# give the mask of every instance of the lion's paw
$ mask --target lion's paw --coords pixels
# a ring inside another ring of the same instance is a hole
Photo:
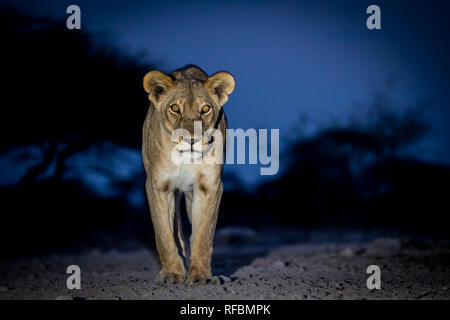
[[[168,271],[163,271],[162,269],[156,278],[157,283],[162,285],[166,285],[183,282],[185,276],[184,274]]]
[[[189,272],[189,274],[186,280],[186,284],[191,285],[196,285],[215,284],[219,284],[220,282],[218,277],[216,276],[212,276],[210,272],[201,272],[196,268],[192,268]]]

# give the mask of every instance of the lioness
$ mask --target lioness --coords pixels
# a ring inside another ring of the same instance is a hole
[[[143,161],[147,177],[146,188],[161,266],[157,281],[165,283],[181,282],[185,279],[186,273],[183,260],[179,254],[177,242],[181,248],[183,255],[187,258],[187,249],[183,239],[179,209],[180,195],[185,194],[187,214],[192,226],[192,233],[190,240],[189,268],[186,283],[191,284],[203,284],[212,280],[211,267],[212,244],[223,187],[221,179],[223,165],[219,163],[185,163],[177,164],[170,156],[174,147],[185,158],[203,159],[210,156],[208,147],[212,140],[203,134],[209,129],[216,129],[221,132],[224,142],[227,125],[227,121],[222,107],[235,87],[234,77],[226,72],[218,72],[210,77],[199,68],[190,66],[167,75],[159,71],[151,71],[144,76],[143,85],[149,97],[150,107],[143,128]],[[176,129],[186,129],[190,137],[173,137]],[[193,129],[201,123],[201,131]]]

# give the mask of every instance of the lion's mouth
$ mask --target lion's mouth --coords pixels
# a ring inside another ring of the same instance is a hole
[[[203,139],[193,144],[191,144],[184,140],[180,138],[178,141],[172,140],[175,144],[177,151],[179,159],[183,159],[188,162],[199,160],[204,158],[210,151],[215,140],[214,136],[210,137],[205,137],[208,139]]]
[[[195,161],[200,160],[204,158],[204,153],[196,150],[179,150],[179,152],[178,154],[180,159],[183,159],[184,162],[190,163],[193,161]]]
[[[187,153],[186,154],[192,153],[193,155],[194,153],[203,154],[203,151],[190,149],[181,149],[183,150],[179,150],[177,151],[181,154]]]

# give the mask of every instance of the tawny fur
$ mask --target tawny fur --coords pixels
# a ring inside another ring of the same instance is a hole
[[[186,141],[174,142],[172,138],[173,131],[179,128],[187,129],[191,134],[191,138],[199,141],[188,147],[204,150],[207,143],[199,137],[194,137],[194,121],[201,121],[203,132],[214,127],[221,131],[225,144],[225,135],[227,123],[222,107],[234,87],[234,79],[229,73],[221,72],[209,77],[197,67],[190,67],[176,71],[169,76],[157,71],[151,71],[144,78],[144,87],[149,95],[150,105],[143,129],[143,163],[147,175],[146,190],[155,232],[156,245],[161,265],[158,280],[168,283],[185,281],[190,284],[204,283],[211,279],[211,258],[213,247],[213,240],[223,187],[221,177],[223,165],[219,163],[211,164],[175,164],[171,159],[170,153],[173,147],[186,148]],[[179,254],[177,242],[183,253],[187,256],[187,246],[183,240],[179,208],[179,200],[184,193],[187,213],[192,226],[190,245],[189,266],[187,276],[182,258]],[[175,104],[179,105],[180,112],[172,112],[170,107]],[[212,107],[208,113],[202,113],[201,108],[206,105]]]

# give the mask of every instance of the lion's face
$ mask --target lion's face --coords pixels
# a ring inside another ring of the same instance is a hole
[[[183,82],[175,84],[176,86],[160,104],[159,109],[164,116],[164,125],[172,132],[177,129],[186,129],[191,135],[194,140],[200,137],[194,136],[194,122],[199,121],[202,128],[202,132],[195,132],[202,134],[207,130],[213,127],[219,115],[221,107],[207,92],[201,83],[195,82]]]
[[[220,72],[208,78],[204,73],[204,77],[188,78],[183,74],[172,74],[172,78],[158,71],[151,71],[144,77],[144,88],[149,94],[149,98],[159,113],[164,128],[172,137],[173,143],[177,145],[177,149],[181,152],[188,152],[197,153],[201,155],[209,143],[211,143],[211,136],[205,133],[209,130],[215,128],[222,115],[221,112],[222,105],[227,101],[229,94],[234,90],[234,78],[228,73],[224,72]]]

